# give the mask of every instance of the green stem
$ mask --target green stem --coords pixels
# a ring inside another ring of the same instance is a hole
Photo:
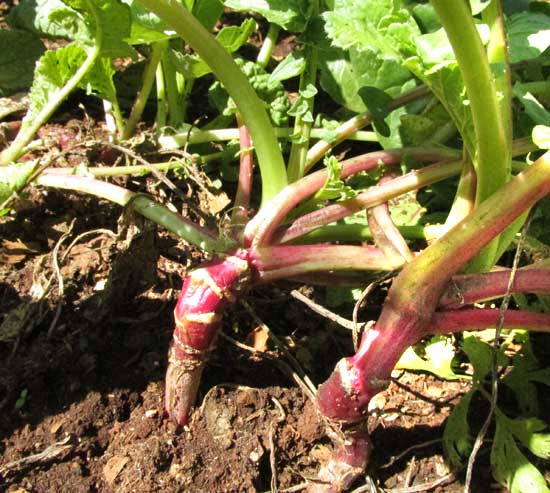
[[[180,148],[188,144],[195,144],[235,140],[239,139],[239,128],[223,128],[221,129],[205,130],[195,129],[189,132],[183,132],[171,135],[163,135],[158,138],[160,145],[165,149],[175,149]],[[376,133],[371,131],[357,131],[345,137],[348,140],[367,142],[378,142],[378,138]],[[291,138],[295,132],[295,128],[285,127],[274,128],[275,133],[278,138]],[[332,131],[322,128],[312,128],[310,131],[310,138],[315,139],[322,139]]]
[[[391,288],[392,308],[395,313],[410,313],[412,305],[422,319],[423,315],[430,317],[435,308],[446,284],[454,274],[473,258],[475,254],[526,210],[533,206],[540,199],[550,192],[550,152],[547,152],[531,166],[501,187],[499,191],[488,198],[465,219],[437,241],[433,243],[409,264],[405,268],[395,281]],[[414,292],[414,299],[410,298]]]
[[[128,140],[133,134],[137,125],[140,121],[155,80],[156,71],[160,61],[163,49],[163,45],[158,42],[152,43],[152,45],[150,54],[143,75],[142,87],[135,99],[132,109],[122,133],[122,140]]]
[[[180,2],[176,0],[138,0],[141,4],[156,14],[177,32],[198,54],[209,66],[219,79],[235,102],[251,134],[254,144],[262,177],[262,200],[265,201],[271,198],[286,185],[287,181],[285,166],[273,128],[265,110],[264,105],[251,86],[247,78],[237,66],[231,56]]]
[[[164,75],[161,63],[158,63],[155,76],[156,83],[157,101],[156,125],[157,129],[157,133],[161,132],[166,126],[168,110],[167,104],[166,93],[166,89],[164,79]]]
[[[151,173],[151,166],[158,171],[166,172],[167,171],[181,169],[184,167],[179,160],[172,160],[167,162],[153,163],[149,166],[143,165],[134,165],[110,167],[85,167],[85,173],[91,174],[94,178],[105,177],[110,177],[134,175],[141,176]],[[50,175],[75,175],[79,176],[80,168],[50,168],[44,173]],[[211,161],[222,159],[224,155],[223,151],[202,156],[194,155],[192,157],[197,164],[204,164]]]
[[[361,224],[332,224],[320,228],[298,238],[292,244],[307,244],[342,241],[343,242],[359,242],[372,240],[373,236],[369,228]],[[434,224],[430,225],[398,226],[400,233],[406,238],[412,240],[424,240],[428,241],[436,239],[442,235],[444,225]]]
[[[0,154],[0,166],[5,166],[17,160],[23,153],[23,149],[31,142],[39,128],[50,118],[60,105],[78,86],[84,77],[92,67],[100,56],[101,48],[102,32],[98,22],[96,30],[96,35],[95,44],[88,53],[84,62],[62,88],[59,89],[55,95],[51,96],[47,103],[36,116],[31,115],[32,120],[25,120],[28,124],[23,127],[11,145]]]
[[[315,96],[314,95],[305,99],[307,106],[307,113],[304,115],[297,115],[295,120],[294,135],[299,139],[292,142],[288,166],[288,172],[289,182],[294,182],[304,176],[308,150],[310,142],[313,108]],[[300,78],[299,90],[302,91],[311,85],[315,86],[317,70],[317,49],[313,46],[305,46],[305,51],[306,67]],[[309,118],[304,119],[307,114]]]
[[[122,187],[92,178],[70,175],[48,173],[38,176],[33,182],[38,185],[92,194],[123,206],[131,205],[136,211],[160,225],[171,231],[186,241],[197,246],[206,252],[218,252],[223,249],[223,246],[214,235],[207,230],[196,225],[158,203],[148,196],[132,192]]]
[[[509,180],[511,158],[508,126],[503,115],[503,107],[510,102],[505,101],[501,108],[497,96],[497,85],[494,81],[488,57],[477,30],[467,2],[451,2],[444,0],[431,0],[453,48],[465,85],[472,114],[476,137],[476,146],[471,157],[476,173],[476,207]],[[494,265],[498,242],[497,238],[478,255],[471,268],[484,271]],[[492,46],[492,56],[496,59],[502,56],[502,47],[496,40]],[[496,30],[497,21],[493,22]],[[498,36],[492,36],[495,41]]]
[[[184,115],[183,106],[178,87],[177,73],[170,57],[170,45],[168,40],[164,40],[159,42],[162,46],[161,53],[161,65],[164,77],[164,81],[168,111],[168,122],[171,127],[178,129],[184,122]]]
[[[324,157],[323,156],[337,145],[362,128],[372,123],[373,117],[371,113],[366,112],[352,118],[344,123],[334,130],[335,137],[330,140],[321,140],[311,147],[307,153],[305,168],[305,173]],[[429,89],[424,85],[415,88],[401,95],[388,105],[388,109],[391,111],[430,94]]]
[[[257,62],[261,67],[266,68],[271,58],[272,53],[277,41],[278,36],[281,28],[277,25],[272,23],[269,26],[268,31],[264,40],[261,48],[257,56]]]

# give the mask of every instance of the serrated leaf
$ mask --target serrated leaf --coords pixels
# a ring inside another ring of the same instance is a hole
[[[301,75],[306,67],[306,63],[305,56],[303,51],[291,51],[282,62],[278,64],[274,71],[270,75],[269,81],[270,83],[283,81]]]
[[[334,45],[346,49],[350,47],[368,48],[379,51],[387,55],[392,54],[398,58],[415,52],[415,38],[421,33],[410,12],[402,6],[400,0],[379,0],[375,2],[365,0],[361,1],[351,0],[335,0],[333,10],[322,14],[326,21],[326,30]]]
[[[77,15],[60,0],[22,0],[19,4],[11,8],[7,18],[8,22],[12,27],[26,30],[45,37],[74,39],[75,33],[86,31],[87,29],[83,19]],[[53,22],[50,18],[50,14],[58,10],[67,11],[70,18],[66,23],[60,18],[61,23]]]
[[[496,430],[491,451],[491,462],[495,479],[508,488],[511,493],[549,493],[550,491],[544,478],[540,471],[522,454],[515,442],[513,435],[506,425],[506,420],[496,419]]]
[[[472,448],[473,439],[468,421],[468,413],[473,393],[472,389],[463,396],[458,404],[453,409],[446,423],[443,435],[443,444],[446,455],[453,466],[460,466],[469,455]]]
[[[135,56],[135,52],[125,40],[130,37],[131,29],[131,16],[129,7],[120,0],[62,0],[82,16],[87,31],[80,30],[75,32],[73,39],[90,46],[94,44],[98,29],[101,29],[101,55],[108,57],[118,57]],[[53,22],[71,22],[73,16],[69,16],[68,12],[59,10],[49,13],[49,19]]]
[[[265,17],[268,21],[277,25],[288,31],[298,32],[302,32],[307,24],[311,9],[309,0],[225,0],[223,3],[228,7],[241,11],[250,11],[255,12]]]
[[[28,88],[32,83],[35,66],[36,62],[45,51],[44,45],[38,37],[31,33],[20,31],[16,31],[0,29],[0,96],[7,96],[19,90]]]
[[[550,17],[542,13],[528,12],[519,12],[509,16],[506,23],[506,30],[510,62],[515,63],[536,58],[540,56],[550,45]]]
[[[457,62],[450,61],[430,66],[426,64],[418,57],[411,57],[404,63],[410,70],[425,83],[427,84],[441,102],[451,117],[462,137],[470,155],[475,155],[476,143],[476,135],[472,116],[466,96],[463,80]]]
[[[525,415],[531,416],[539,413],[539,403],[537,395],[537,389],[535,383],[550,386],[550,368],[542,368],[540,363],[533,353],[529,342],[523,346],[522,351],[514,357],[512,369],[502,380],[503,384],[507,385],[514,393],[516,397],[520,411]]]
[[[341,163],[333,156],[328,156],[323,160],[328,172],[327,178],[323,187],[316,192],[312,200],[322,201],[327,200],[346,200],[354,197],[357,193],[355,190],[345,184],[341,178]]]
[[[36,167],[36,162],[32,162],[25,162],[2,167],[0,167],[0,204],[6,200],[15,192],[17,192],[23,188]]]
[[[32,87],[29,96],[29,109],[23,121],[23,125],[26,125],[35,118],[44,106],[52,99],[58,98],[57,93],[77,71],[84,62],[87,56],[86,50],[75,42],[57,50],[47,51],[38,62]],[[101,57],[80,82],[81,88],[111,101],[116,98],[116,93],[112,78],[114,70],[109,59]]]

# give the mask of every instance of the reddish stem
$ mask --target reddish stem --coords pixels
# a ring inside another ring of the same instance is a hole
[[[339,203],[330,205],[300,217],[292,223],[279,240],[282,243],[291,241],[320,227],[344,218],[360,210],[375,207],[395,197],[460,173],[462,162],[457,161],[434,164],[421,169],[415,170],[391,180],[386,183],[372,187],[349,200]]]
[[[316,272],[339,271],[344,270],[363,271],[367,270],[376,271],[388,271],[395,270],[401,267],[403,263],[403,258],[389,258],[378,248],[371,246],[357,246],[322,244],[312,245],[280,246],[252,248],[249,252],[249,256],[251,263],[256,269],[259,282],[265,283],[285,278]]]
[[[223,311],[235,302],[238,296],[249,287],[251,280],[251,273],[246,251],[240,251],[224,259],[218,259],[211,263],[192,271],[185,277],[180,295],[174,312],[175,320],[175,328],[169,352],[169,362],[166,375],[165,407],[167,414],[183,425],[187,420],[190,409],[194,403],[203,368],[220,328]]]
[[[388,204],[385,203],[366,210],[368,224],[376,245],[385,253],[388,258],[396,257],[408,261],[413,260],[413,255],[406,241],[392,220]],[[392,174],[386,174],[379,182],[381,186],[389,182],[396,177]]]
[[[352,357],[341,360],[334,372],[318,390],[318,403],[321,410],[327,417],[350,422],[362,419],[372,396],[386,386],[394,365],[403,351],[430,331],[432,318],[439,300],[452,276],[508,225],[550,191],[550,153],[546,153],[531,166],[510,181],[482,203],[473,213],[450,230],[447,234],[424,250],[420,255],[407,265],[393,283],[376,326],[364,334],[359,351]]]
[[[464,309],[460,310],[454,310],[435,312],[432,318],[430,333],[445,333],[467,331],[482,330],[496,326],[499,320],[500,314],[500,309]],[[505,314],[502,328],[507,329],[523,329],[540,332],[550,332],[550,314],[516,310],[507,310]]]
[[[268,203],[263,206],[259,212],[248,224],[245,231],[246,241],[256,247],[269,244],[276,229],[289,212],[297,205],[320,189],[325,183],[327,179],[327,170],[320,170],[304,177],[285,188]],[[408,149],[378,151],[366,154],[343,162],[341,176],[344,179],[359,172],[375,168],[381,164],[388,165],[395,165],[401,162],[404,156],[408,156],[419,161],[430,162],[456,158],[456,152],[430,149],[414,148]],[[453,174],[460,171],[460,166],[457,172],[453,170]]]
[[[235,198],[231,221],[233,226],[237,229],[236,233],[240,234],[248,220],[251,193],[252,189],[253,159],[252,141],[248,130],[244,123],[238,117],[239,125],[240,147],[240,161],[238,181],[238,186]]]
[[[439,308],[458,308],[484,300],[501,297],[506,293],[511,273],[507,268],[494,272],[454,276],[439,301]],[[535,265],[516,270],[513,284],[511,288],[511,293],[539,293],[550,294],[550,266],[539,266]]]

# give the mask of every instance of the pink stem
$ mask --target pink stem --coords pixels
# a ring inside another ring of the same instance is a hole
[[[224,259],[219,259],[192,271],[185,277],[180,295],[174,312],[175,328],[169,352],[169,362],[166,375],[165,406],[167,414],[181,424],[186,423],[190,409],[194,403],[202,372],[209,353],[215,341],[221,325],[223,311],[235,302],[238,296],[249,287],[251,280],[251,273],[246,251],[240,251]]]
[[[510,270],[504,269],[496,272],[472,274],[454,276],[439,301],[439,308],[459,308],[480,301],[505,296],[510,276]],[[550,266],[539,266],[534,265],[516,270],[511,293],[539,293],[550,294]]]
[[[285,188],[268,203],[263,206],[259,212],[248,224],[245,231],[245,237],[248,243],[251,243],[254,247],[269,244],[275,230],[290,211],[302,201],[312,195],[325,184],[327,177],[327,170],[320,170],[304,177]],[[379,151],[366,154],[343,162],[341,177],[344,179],[359,172],[375,168],[381,164],[388,165],[395,165],[401,162],[404,156],[408,156],[418,160],[430,162],[448,159],[456,158],[456,153],[452,151],[446,151],[417,148]]]
[[[444,236],[432,244],[404,268],[394,282],[388,294],[381,314],[375,327],[364,334],[359,351],[352,357],[341,360],[333,373],[319,389],[317,396],[320,409],[327,417],[349,422],[354,422],[363,419],[368,403],[373,395],[385,387],[397,360],[403,351],[430,331],[432,319],[439,300],[452,276],[470,260],[508,225],[550,191],[550,151],[541,157],[531,166],[511,180],[477,207],[474,212],[454,227]]]
[[[394,223],[391,217],[388,204],[385,203],[366,210],[368,224],[376,245],[385,253],[388,258],[395,257],[409,261],[413,260],[413,255],[407,243]],[[389,173],[379,181],[380,186],[390,182],[395,176]]]
[[[282,236],[279,241],[285,243],[304,235],[315,229],[346,217],[360,210],[377,206],[393,198],[460,173],[462,162],[455,161],[434,164],[421,169],[412,171],[381,185],[371,187],[366,191],[347,201],[330,205],[300,217],[292,223]]]
[[[253,161],[252,141],[247,127],[238,118],[239,124],[240,148],[240,161],[238,181],[238,186],[234,203],[234,207],[231,220],[233,226],[237,228],[239,232],[243,230],[248,220],[251,193],[252,189]]]
[[[496,326],[498,322],[500,314],[500,309],[464,309],[460,310],[454,310],[435,312],[432,318],[430,333],[443,333],[467,331],[482,330]],[[509,310],[505,312],[503,327],[505,329],[523,329],[540,332],[550,332],[550,314],[516,310]]]
[[[402,258],[388,258],[382,251],[372,246],[356,246],[321,244],[315,245],[280,246],[252,248],[249,252],[250,261],[256,270],[259,282],[264,283],[309,273],[342,270],[357,270],[388,271],[400,268],[404,262]]]

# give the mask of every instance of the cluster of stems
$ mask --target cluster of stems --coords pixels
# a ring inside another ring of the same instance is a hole
[[[91,193],[136,210],[214,256],[211,260],[186,274],[175,310],[175,329],[169,353],[165,405],[167,414],[183,425],[193,405],[203,369],[222,324],[223,312],[255,285],[285,279],[305,279],[322,284],[357,280],[356,273],[401,271],[393,282],[376,325],[364,333],[357,354],[341,360],[330,377],[318,388],[317,405],[324,417],[344,425],[346,438],[319,476],[323,483],[310,491],[343,491],[365,468],[371,449],[363,424],[370,399],[387,386],[393,367],[405,349],[430,334],[482,329],[496,325],[499,310],[471,308],[474,303],[506,295],[510,271],[478,272],[492,266],[506,239],[500,235],[550,191],[550,152],[512,178],[511,157],[526,150],[512,147],[506,102],[509,96],[505,79],[492,80],[488,58],[465,2],[432,1],[449,36],[461,68],[464,59],[473,56],[480,62],[480,76],[464,69],[463,76],[470,101],[478,144],[469,151],[471,163],[455,150],[424,147],[376,151],[341,162],[341,179],[382,167],[386,176],[376,185],[348,200],[329,204],[293,218],[292,213],[327,183],[328,170],[307,173],[331,148],[373,121],[369,112],[355,117],[337,128],[337,138],[329,142],[322,140],[308,147],[313,131],[309,122],[298,119],[293,132],[302,132],[306,141],[292,147],[288,177],[274,130],[260,100],[228,54],[180,2],[169,0],[139,0],[146,7],[161,17],[196,50],[220,79],[237,105],[241,152],[237,194],[231,220],[232,239],[219,241],[216,234],[171,212],[148,197],[99,180],[101,169],[89,169],[86,177],[63,170],[47,170],[35,179],[36,184]],[[443,228],[398,228],[392,223],[387,204],[391,199],[453,176],[460,176],[459,192],[471,201],[467,214],[455,214]],[[511,292],[550,292],[550,264],[542,263],[518,270]],[[508,311],[503,325],[550,332],[550,315],[521,311]],[[502,61],[500,11],[489,10],[485,15],[493,30],[490,47],[490,61]],[[253,144],[262,177],[262,205],[255,216],[251,218]],[[369,228],[362,227],[361,237],[352,226],[352,244],[341,243],[351,229],[334,223],[365,209]],[[163,45],[156,45],[146,70],[148,92],[163,56]],[[301,88],[315,80],[316,52],[312,47],[306,52],[310,69],[301,77]],[[399,107],[428,93],[423,85],[396,99],[390,108]],[[404,236],[433,239],[421,253],[411,251]],[[394,169],[406,159],[413,159],[422,166],[398,177]],[[144,103],[139,99],[129,119],[129,132],[135,126]],[[467,26],[469,44],[460,45],[458,27]],[[196,131],[185,138],[190,142],[206,138]],[[503,102],[496,98],[497,86],[507,99]],[[279,30],[271,29],[268,39],[272,42]],[[375,245],[362,243],[363,237],[373,239]],[[469,265],[475,273],[459,274]]]

